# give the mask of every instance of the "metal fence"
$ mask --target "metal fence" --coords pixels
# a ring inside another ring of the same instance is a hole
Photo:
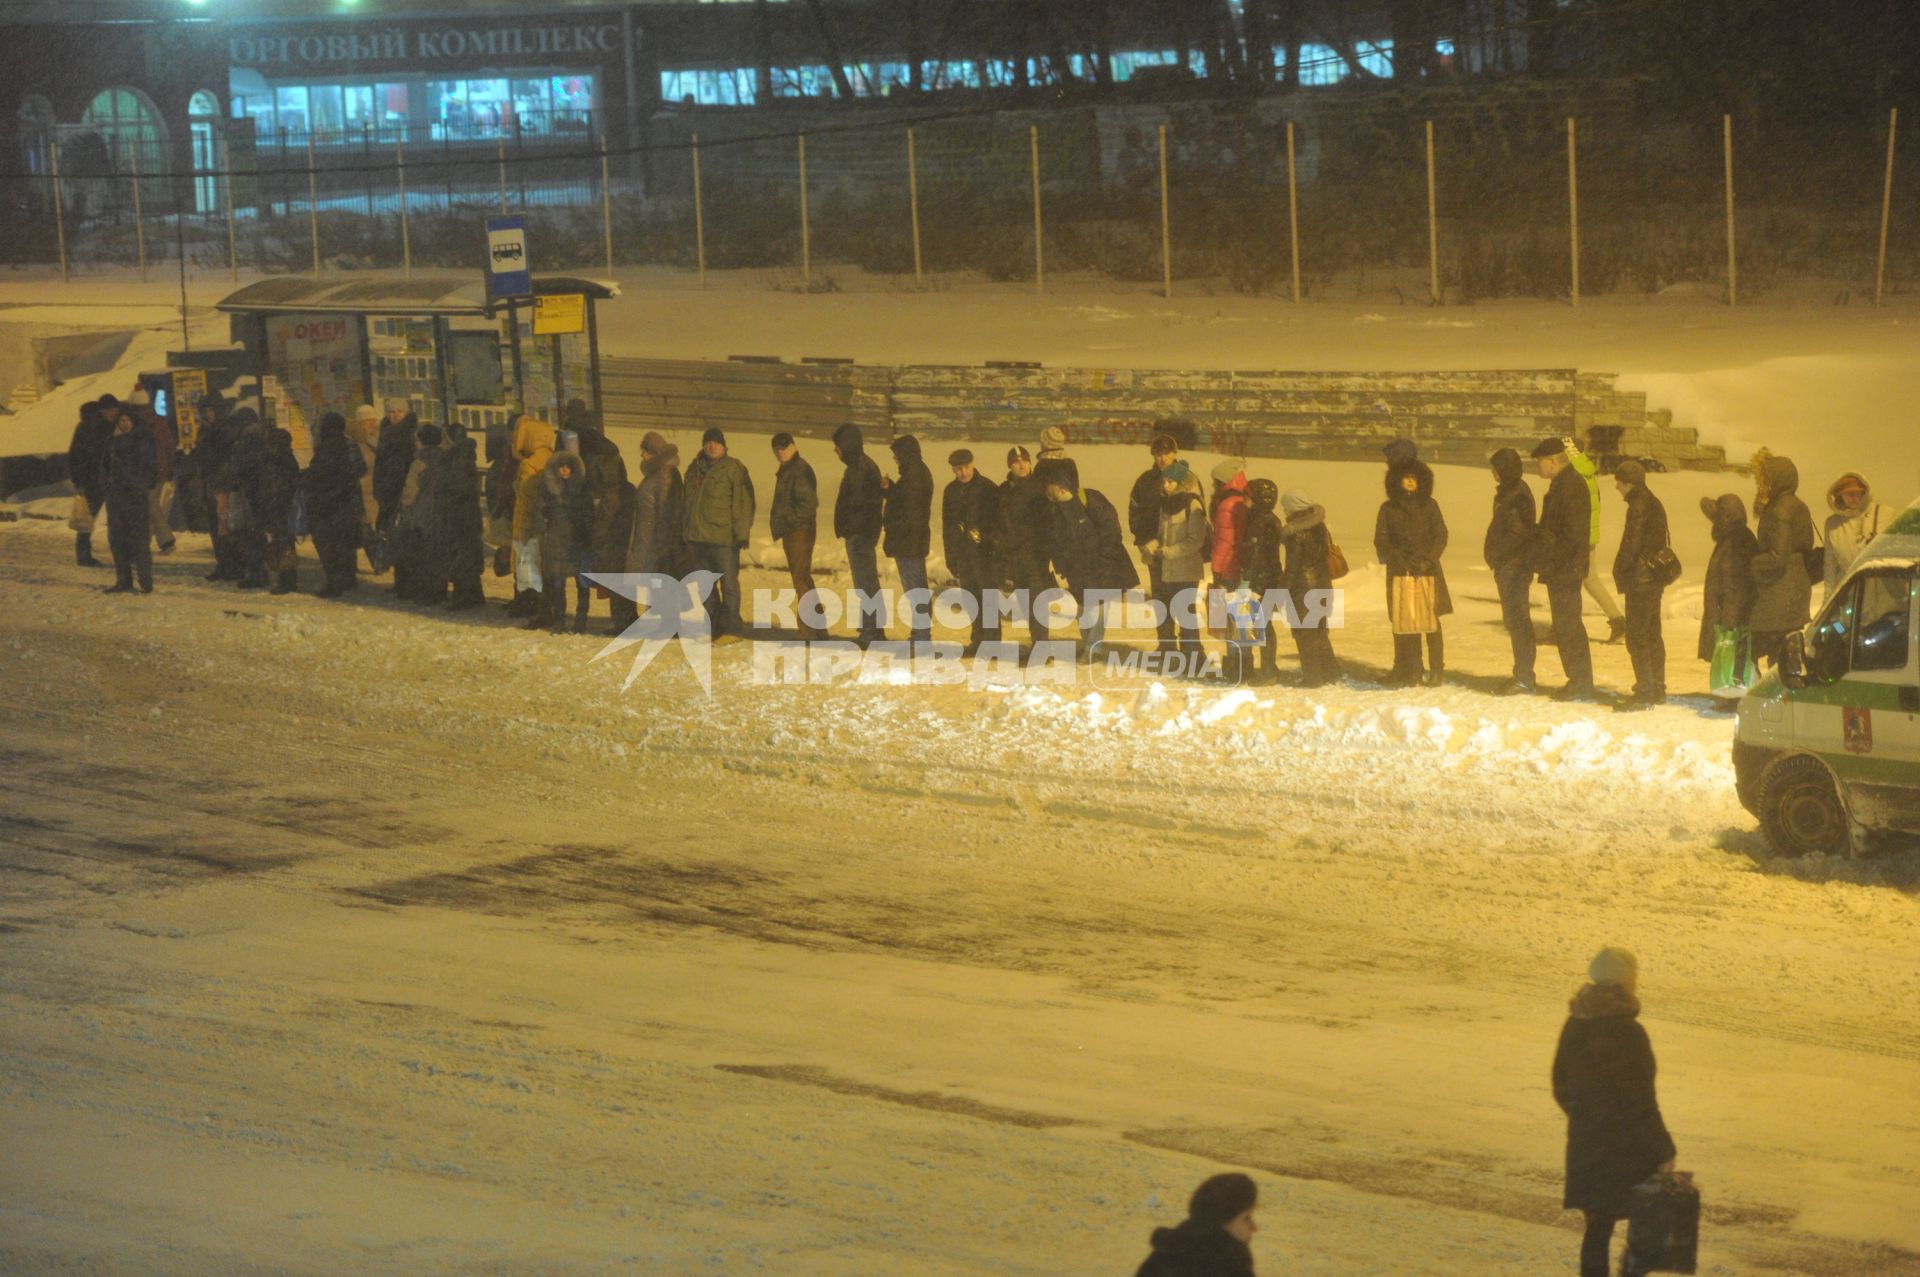
[[[768,270],[774,287],[833,289],[846,266],[917,281],[958,271],[1045,288],[1048,277],[1076,271],[1174,289],[1334,297],[1398,289],[1407,301],[1446,302],[1505,296],[1566,297],[1699,284],[1737,301],[1797,275],[1837,279],[1850,296],[1875,298],[1920,274],[1920,165],[1897,166],[1898,115],[1850,125],[1747,125],[1729,116],[1649,118],[1627,85],[1505,85],[1453,92],[1283,96],[1217,101],[885,116],[692,111],[649,120],[643,145],[607,147],[591,117],[536,133],[480,129],[295,133],[197,146],[191,169],[155,142],[127,143],[67,126],[29,171],[0,176],[12,228],[0,258],[81,268],[161,263],[183,254],[194,268],[273,271],[474,264],[486,212],[529,211],[542,270],[645,265]]]

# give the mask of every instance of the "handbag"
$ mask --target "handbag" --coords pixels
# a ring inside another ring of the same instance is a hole
[[[82,535],[91,535],[94,528],[94,513],[84,493],[76,493],[73,498],[67,523],[70,530]]]
[[[1659,1172],[1631,1190],[1628,1223],[1628,1245],[1633,1271],[1693,1274],[1697,1269],[1698,1232],[1701,1198],[1689,1172]]]
[[[1329,536],[1326,569],[1329,581],[1338,580],[1349,574],[1350,566],[1346,557],[1338,545]]]
[[[1672,549],[1669,531],[1666,544],[1661,548],[1645,556],[1641,564],[1641,569],[1655,588],[1665,588],[1679,579],[1684,568]]]
[[[1431,576],[1395,576],[1390,579],[1390,619],[1392,632],[1398,635],[1435,633],[1439,630],[1436,577]]]

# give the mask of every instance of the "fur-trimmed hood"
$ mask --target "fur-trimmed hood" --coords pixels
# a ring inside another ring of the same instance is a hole
[[[1591,1020],[1622,1016],[1630,1018],[1639,1015],[1640,1005],[1635,995],[1619,985],[1598,985],[1589,983],[1583,986],[1569,1002],[1569,1012],[1573,1019]]]
[[[556,451],[547,459],[542,480],[550,492],[570,494],[577,490],[584,482],[585,467],[581,457],[577,453],[569,451]],[[570,476],[562,477],[561,470],[563,466],[570,467]]]
[[[1434,478],[1432,470],[1425,463],[1416,459],[1388,466],[1384,482],[1386,495],[1389,500],[1403,499],[1408,495],[1401,490],[1400,479],[1410,473],[1416,477],[1417,487],[1413,496],[1428,499],[1432,497]]]
[[[1871,488],[1864,477],[1857,472],[1849,471],[1838,477],[1827,491],[1827,501],[1829,508],[1834,514],[1852,517],[1862,514],[1873,505]],[[1850,511],[1843,510],[1838,503],[1837,497],[1841,487],[1847,485],[1851,481],[1861,487],[1863,494],[1859,506]]]

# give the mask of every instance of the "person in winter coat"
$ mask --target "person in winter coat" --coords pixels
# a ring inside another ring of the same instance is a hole
[[[1158,540],[1163,498],[1162,475],[1178,458],[1178,444],[1170,434],[1156,434],[1150,444],[1151,465],[1135,480],[1129,496],[1127,521],[1132,543],[1145,562],[1148,570],[1150,596],[1157,600],[1162,597],[1160,557],[1148,551],[1149,545]],[[1158,647],[1162,652],[1177,649],[1177,632],[1174,615],[1169,611],[1162,615],[1158,628]]]
[[[1571,999],[1569,1016],[1561,1032],[1551,1070],[1552,1092],[1567,1118],[1564,1207],[1584,1212],[1586,1226],[1580,1253],[1580,1277],[1608,1277],[1610,1244],[1616,1222],[1629,1214],[1631,1189],[1659,1171],[1672,1169],[1677,1152],[1663,1120],[1655,1090],[1656,1064],[1647,1034],[1637,1020],[1637,961],[1628,950],[1611,947],[1600,950],[1589,965],[1589,982]],[[1629,1252],[1620,1271],[1628,1277],[1643,1273]]]
[[[1197,659],[1202,653],[1201,616],[1206,606],[1203,588],[1210,531],[1202,488],[1187,463],[1176,459],[1154,473],[1160,486],[1153,535],[1141,547],[1149,565],[1152,596],[1164,617],[1157,627],[1160,652],[1180,652]],[[1276,525],[1272,546],[1274,576],[1278,578],[1278,533]]]
[[[362,453],[347,437],[345,421],[338,413],[325,413],[318,425],[312,457],[300,480],[306,501],[309,532],[325,579],[318,597],[333,598],[357,587],[356,555],[366,518],[361,482],[366,470]]]
[[[1523,477],[1523,462],[1514,448],[1502,448],[1493,454],[1490,463],[1496,482],[1492,513],[1483,544],[1483,557],[1493,575],[1512,654],[1511,676],[1496,689],[1500,696],[1534,692],[1536,647],[1529,597],[1533,574],[1531,566],[1536,529],[1536,510],[1534,497]]]
[[[687,555],[682,534],[683,520],[683,482],[679,470],[679,448],[655,432],[649,432],[642,440],[642,480],[636,492],[635,513],[625,570],[630,573],[646,573],[681,578],[687,570]]]
[[[381,428],[381,413],[373,404],[362,404],[356,408],[347,425],[348,440],[361,453],[365,474],[361,481],[363,505],[367,513],[368,526],[372,527],[378,520],[378,502],[375,495],[373,478],[377,456],[377,449]]]
[[[949,571],[976,607],[967,651],[973,652],[984,642],[997,642],[1000,638],[999,618],[987,614],[986,590],[997,582],[993,536],[997,521],[997,485],[977,470],[971,450],[958,449],[947,458],[954,477],[943,492],[942,507],[943,550]]]
[[[257,420],[251,409],[233,409],[224,401],[209,397],[200,404],[207,419],[199,435],[195,455],[212,537],[215,565],[205,578],[210,581],[238,580],[244,575],[246,539],[234,524],[233,493],[237,489],[232,465],[234,451],[244,427],[243,412]]]
[[[919,442],[913,435],[900,435],[890,445],[899,473],[898,479],[883,479],[882,553],[893,559],[910,612],[910,641],[917,642],[930,641],[930,599],[926,562],[931,546],[932,475],[922,459]]]
[[[230,418],[232,442],[226,467],[226,529],[239,566],[237,586],[242,589],[265,589],[268,585],[266,566],[267,531],[260,509],[268,455],[267,428],[252,408],[241,407]]]
[[[1750,566],[1756,590],[1750,621],[1755,659],[1777,664],[1788,633],[1802,628],[1811,617],[1812,581],[1807,558],[1816,545],[1811,513],[1797,493],[1798,471],[1791,459],[1776,456],[1764,459],[1758,479],[1755,507],[1758,514],[1757,549]]]
[[[114,426],[100,401],[82,403],[67,455],[68,475],[77,492],[86,500],[90,518],[96,519],[105,500],[107,459]],[[101,566],[92,549],[92,532],[76,532],[75,550],[77,566]]]
[[[395,595],[405,600],[437,606],[445,600],[447,574],[437,555],[439,526],[437,469],[444,456],[442,430],[431,422],[416,430],[413,457],[398,499],[398,512],[390,526]]]
[[[1248,511],[1247,478],[1239,461],[1222,461],[1212,471],[1213,489],[1209,512],[1211,531],[1211,572],[1218,605],[1225,612],[1227,593],[1236,590],[1246,579],[1244,558]],[[1229,622],[1226,633],[1226,664],[1228,676],[1237,679],[1242,675],[1249,657],[1253,632],[1237,621]]]
[[[476,444],[462,425],[448,425],[440,459],[431,472],[431,507],[434,513],[434,525],[428,529],[429,556],[452,587],[444,606],[454,612],[484,604],[482,578],[485,562],[484,519],[476,457]]]
[[[558,633],[567,630],[566,585],[577,571],[580,547],[584,539],[581,519],[585,466],[578,454],[557,450],[549,457],[533,504],[532,531],[541,556],[542,612],[527,622],[526,629],[548,628]]]
[[[1440,685],[1444,677],[1444,641],[1439,619],[1453,611],[1441,560],[1449,535],[1440,507],[1432,495],[1434,479],[1431,469],[1417,458],[1390,465],[1386,475],[1386,497],[1377,514],[1374,542],[1377,555],[1386,569],[1390,605],[1396,578],[1433,578],[1435,595],[1435,628],[1425,634],[1427,662],[1423,672],[1420,633],[1394,634],[1394,663],[1387,680],[1387,686]]]
[[[1584,482],[1588,490],[1590,504],[1589,539],[1589,573],[1582,586],[1607,617],[1609,626],[1607,644],[1624,640],[1627,621],[1620,605],[1609,590],[1600,572],[1598,551],[1601,521],[1601,496],[1598,478],[1599,466],[1570,437],[1563,440],[1571,468]]]
[[[1715,658],[1719,629],[1735,633],[1734,671],[1744,675],[1751,659],[1750,619],[1756,589],[1750,565],[1759,545],[1749,525],[1745,505],[1737,494],[1728,493],[1716,498],[1702,497],[1701,510],[1711,522],[1714,547],[1706,571],[1697,655],[1711,665]],[[1730,711],[1737,708],[1737,695],[1720,694],[1743,686],[1738,680],[1726,689],[1714,688],[1716,705]]]
[[[152,592],[152,557],[148,495],[158,477],[151,434],[128,406],[117,410],[106,454],[104,496],[108,519],[108,539],[116,574],[116,584],[105,588],[106,593],[132,592],[136,575],[141,593]]]
[[[737,641],[744,633],[739,571],[740,553],[749,542],[755,509],[754,491],[745,465],[728,455],[724,433],[713,427],[703,433],[701,452],[689,467],[685,480],[683,520],[684,535],[695,568],[715,572],[720,578],[707,601],[714,642]]]
[[[1300,662],[1303,686],[1313,688],[1339,681],[1343,673],[1330,639],[1330,598],[1326,607],[1318,606],[1322,596],[1315,592],[1330,592],[1334,587],[1331,569],[1333,544],[1323,507],[1292,489],[1281,496],[1280,507],[1284,520],[1280,530],[1285,550],[1285,567],[1282,582],[1293,612],[1287,617]]]
[[[884,639],[886,612],[879,598],[880,587],[876,556],[884,520],[885,488],[878,466],[865,452],[861,428],[849,422],[836,429],[832,442],[844,469],[834,511],[834,534],[844,542],[853,586],[862,597],[857,640],[863,644]]]
[[[1846,472],[1829,487],[1827,499],[1831,513],[1825,523],[1824,582],[1823,599],[1831,594],[1859,555],[1893,517],[1886,508],[1872,501],[1870,487],[1858,472]]]
[[[1203,1182],[1191,1196],[1186,1220],[1173,1228],[1155,1228],[1150,1239],[1151,1253],[1138,1269],[1135,1277],[1251,1277],[1254,1272],[1250,1243],[1258,1228],[1252,1215],[1257,1203],[1257,1186],[1246,1174],[1232,1172],[1216,1175]]]
[[[1572,469],[1563,438],[1545,439],[1531,451],[1542,476],[1549,480],[1549,489],[1542,502],[1540,520],[1536,528],[1532,558],[1538,577],[1547,590],[1552,627],[1566,682],[1553,696],[1560,700],[1591,699],[1595,694],[1589,641],[1581,617],[1581,593],[1592,553],[1588,533],[1591,515],[1591,500],[1584,481]]]
[[[808,619],[818,605],[811,565],[817,539],[818,494],[816,477],[810,464],[801,456],[791,434],[783,431],[775,435],[770,442],[778,464],[774,494],[770,508],[770,533],[783,547],[795,596],[799,638],[803,640],[825,639],[825,631]]]
[[[1117,512],[1101,492],[1081,489],[1076,464],[1062,457],[1043,462],[1035,469],[1049,502],[1046,548],[1052,566],[1064,579],[1080,613],[1080,655],[1089,661],[1099,654],[1110,612],[1117,608],[1124,593],[1138,584],[1138,573],[1125,544]]]
[[[1022,601],[1031,640],[1044,641],[1048,638],[1047,619],[1038,603],[1047,591],[1056,588],[1049,566],[1046,545],[1049,505],[1044,489],[1034,475],[1034,461],[1026,448],[1016,445],[1007,452],[1008,471],[997,496],[995,547],[1002,575]]]
[[[536,518],[542,482],[556,442],[554,426],[529,414],[522,414],[514,428],[513,453],[516,460],[511,534],[514,553],[515,598],[506,611],[509,616],[544,617],[543,584]]]
[[[379,429],[374,463],[371,476],[373,494],[377,510],[375,527],[383,533],[389,530],[398,514],[403,490],[413,460],[418,426],[417,418],[406,399],[393,398],[386,401],[386,417]]]
[[[578,399],[569,404],[569,419],[585,471],[582,492],[582,571],[615,572],[624,556],[629,529],[620,522],[624,506],[630,515],[629,494],[631,490],[625,463],[617,445],[607,438],[597,417]],[[575,616],[577,628],[584,628],[589,615],[594,591],[592,583],[580,578]]]
[[[292,523],[293,508],[300,484],[300,469],[293,451],[291,433],[284,429],[274,426],[266,431],[265,458],[257,491],[249,496],[250,503],[255,501],[265,539],[264,564],[271,578],[270,594],[285,594],[297,590],[297,550]]]
[[[143,388],[136,388],[128,399],[138,422],[148,430],[155,442],[157,482],[149,495],[150,531],[159,554],[170,554],[175,548],[175,539],[169,521],[175,478],[176,454],[178,450],[177,432],[171,420],[154,412],[148,392]]]
[[[1631,459],[1620,462],[1615,472],[1616,485],[1627,504],[1626,524],[1613,567],[1614,583],[1625,599],[1626,643],[1636,678],[1631,695],[1616,704],[1615,710],[1630,711],[1665,703],[1665,650],[1660,603],[1665,587],[1654,575],[1649,560],[1671,543],[1665,507],[1648,488],[1645,469]]]

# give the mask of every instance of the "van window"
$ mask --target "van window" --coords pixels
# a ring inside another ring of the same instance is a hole
[[[1913,580],[1910,576],[1868,575],[1861,578],[1850,663],[1853,670],[1903,670],[1909,661],[1912,618]]]

